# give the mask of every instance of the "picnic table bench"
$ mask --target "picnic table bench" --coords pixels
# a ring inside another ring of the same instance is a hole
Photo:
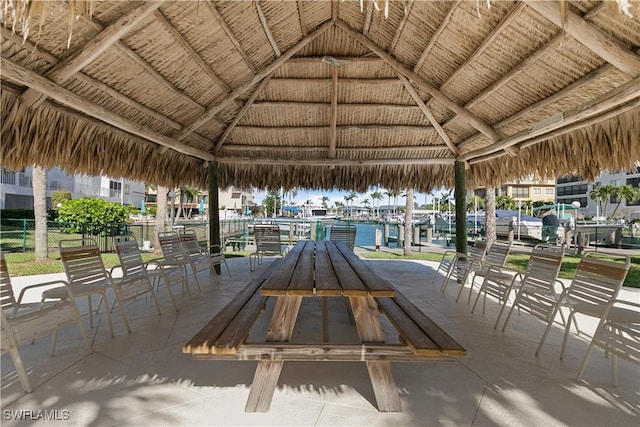
[[[391,370],[390,362],[439,360],[466,355],[464,348],[439,327],[407,298],[379,276],[341,242],[323,242],[301,241],[282,259],[275,261],[231,300],[207,325],[185,344],[183,351],[198,359],[213,360],[255,360],[259,361],[245,410],[249,412],[268,411],[284,361],[357,361],[366,363],[380,411],[401,411],[399,396]],[[295,343],[290,342],[302,299],[311,296],[323,297],[323,342]],[[360,342],[338,343],[328,340],[326,332],[328,314],[325,302],[327,297],[346,297],[356,325]],[[263,342],[250,342],[247,338],[270,297],[275,297],[276,301],[266,338]],[[399,340],[385,339],[379,315],[384,313],[398,333]]]

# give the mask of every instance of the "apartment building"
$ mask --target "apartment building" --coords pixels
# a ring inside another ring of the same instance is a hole
[[[534,175],[529,175],[513,182],[502,184],[497,190],[496,195],[511,196],[516,202],[520,201],[545,202],[554,202],[556,194],[556,181],[552,179],[550,180],[537,179]],[[474,194],[484,198],[486,194],[485,188],[478,188],[473,190],[472,194]]]
[[[593,189],[603,185],[611,185],[616,186],[627,185],[631,185],[636,188],[640,187],[640,163],[637,163],[634,169],[630,171],[616,171],[612,172],[606,171],[596,178],[595,182],[589,182],[576,175],[561,177],[556,180],[557,203],[571,203],[577,200],[581,205],[581,211],[584,215],[593,217],[605,215],[600,210],[599,203],[588,196]],[[640,200],[629,202],[622,200],[619,208],[616,213],[616,217],[624,217],[629,220],[640,218]],[[609,201],[610,210],[608,209],[609,216],[613,211],[613,206],[617,205],[618,200],[612,197]]]
[[[47,193],[47,207],[52,208],[51,196],[54,191],[68,191],[73,199],[88,196],[96,197],[125,205],[140,206],[145,197],[145,183],[123,179],[115,179],[105,176],[69,175],[58,168],[47,169],[46,177]],[[31,166],[16,172],[0,169],[0,209],[33,209],[33,175]]]

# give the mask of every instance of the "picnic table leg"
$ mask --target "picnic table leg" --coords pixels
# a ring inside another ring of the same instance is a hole
[[[391,369],[391,363],[387,361],[367,361],[366,363],[369,374],[376,399],[379,411],[384,412],[400,412],[402,408],[399,395]],[[352,308],[353,314],[360,340],[364,343],[384,343],[384,335],[380,321],[377,305],[373,297],[368,296],[366,297],[349,297],[349,301]]]
[[[248,399],[245,408],[245,412],[268,412],[284,361],[259,361],[255,372]],[[286,342],[290,340],[297,317],[302,298],[302,296],[279,296],[277,300],[271,322],[267,333],[266,342]]]

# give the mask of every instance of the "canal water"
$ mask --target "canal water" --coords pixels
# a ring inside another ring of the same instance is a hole
[[[356,235],[355,246],[375,246],[375,232],[378,228],[383,236],[384,228],[382,224],[352,223],[356,225]],[[398,229],[397,225],[389,225],[389,236],[390,238],[389,247],[398,247],[397,243]],[[433,240],[432,243],[446,246],[446,240]],[[328,224],[325,229],[325,235],[327,239],[329,235],[329,230],[333,224]],[[426,243],[426,238],[425,233],[423,230],[421,239],[422,243]]]

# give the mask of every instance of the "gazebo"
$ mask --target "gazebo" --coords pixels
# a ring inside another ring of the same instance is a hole
[[[465,186],[493,185],[534,172],[545,178],[573,172],[592,179],[603,169],[624,169],[640,159],[640,1],[399,1],[88,1],[76,2],[23,0],[2,3],[2,124],[1,165],[16,170],[28,165],[62,166],[66,171],[127,177],[165,185],[186,184],[210,187],[279,187],[336,188],[364,191],[371,185],[427,191],[441,186],[456,187],[456,198],[463,201]]]

